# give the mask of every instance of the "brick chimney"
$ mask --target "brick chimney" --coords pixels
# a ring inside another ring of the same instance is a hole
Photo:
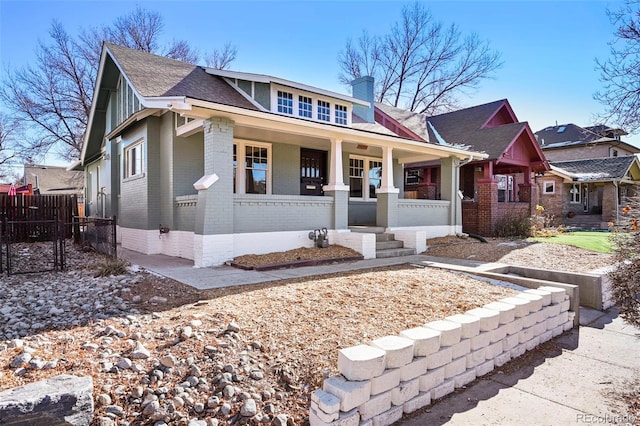
[[[358,105],[353,105],[353,111],[355,115],[370,123],[374,123],[374,78],[370,76],[364,76],[351,81],[352,89],[352,97],[370,102],[370,106],[366,107]]]

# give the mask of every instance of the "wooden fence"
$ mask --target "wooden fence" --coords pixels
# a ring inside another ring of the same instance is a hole
[[[71,224],[74,217],[78,215],[78,199],[76,195],[0,195],[0,235],[4,235],[9,231],[5,228],[7,222],[25,222],[24,226],[17,227],[12,234],[13,242],[27,242],[32,240],[34,234],[41,233],[41,228],[31,229],[39,226],[36,222],[47,221],[54,221]],[[61,238],[70,238],[72,234],[71,225],[67,225],[62,230]],[[47,236],[39,235],[46,240]]]

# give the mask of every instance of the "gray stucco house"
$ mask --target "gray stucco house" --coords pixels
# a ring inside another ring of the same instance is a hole
[[[313,245],[307,234],[312,230],[327,227],[331,244],[340,244],[357,250],[367,258],[376,257],[376,229],[395,234],[395,238],[418,252],[426,250],[426,238],[461,232],[461,205],[458,195],[460,163],[472,157],[483,158],[484,154],[442,144],[417,141],[397,134],[374,121],[373,78],[363,77],[353,82],[353,97],[270,76],[206,68],[110,44],[104,44],[88,126],[78,167],[85,171],[87,216],[117,216],[121,246],[145,253],[160,253],[192,259],[197,267],[215,266],[243,254],[272,252]],[[432,160],[440,162],[442,175],[441,200],[403,199],[403,164]],[[362,232],[352,232],[357,224]]]

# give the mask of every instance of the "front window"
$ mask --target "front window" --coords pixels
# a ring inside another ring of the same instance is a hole
[[[312,118],[312,99],[309,97],[304,96],[300,95],[299,98],[299,112],[298,112],[300,117]]]
[[[544,182],[543,183],[543,194],[554,194],[555,192],[555,182],[553,181],[546,181]]]
[[[258,142],[237,140],[233,148],[233,187],[234,193],[259,194],[271,194],[271,176],[270,145]]]
[[[349,175],[350,197],[357,198],[361,198],[366,200],[377,198],[376,189],[381,188],[382,166],[382,161],[367,158],[351,157],[349,160]]]
[[[293,96],[291,93],[283,91],[277,91],[277,109],[279,113],[293,114]]]
[[[346,125],[347,123],[347,107],[343,105],[336,105],[335,108],[335,120],[336,124]]]
[[[143,171],[143,141],[141,140],[131,145],[125,149],[125,178],[133,177],[135,176],[142,175]]]
[[[330,103],[325,101],[319,100],[318,103],[318,120],[325,121],[330,121]]]

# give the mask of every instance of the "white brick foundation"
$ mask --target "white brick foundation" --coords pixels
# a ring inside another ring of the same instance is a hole
[[[388,336],[372,341],[370,346],[362,345],[339,350],[339,371],[343,374],[325,379],[322,391],[313,392],[309,418],[311,426],[368,426],[389,425],[399,420],[403,414],[418,410],[466,385],[552,338],[573,327],[574,312],[569,312],[569,300],[563,289],[542,287],[537,290],[528,291],[442,320],[429,322],[423,326],[402,331],[399,336]]]

